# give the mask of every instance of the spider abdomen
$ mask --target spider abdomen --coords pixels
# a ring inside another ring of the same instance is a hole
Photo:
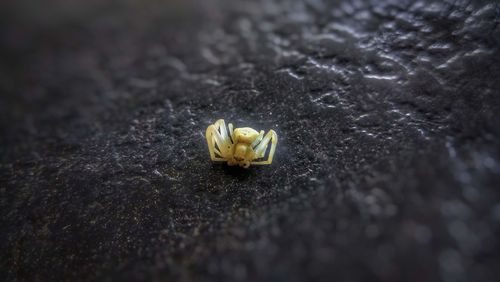
[[[234,135],[235,143],[243,143],[250,144],[259,136],[259,132],[253,129],[248,127],[243,127],[245,128],[236,128],[234,131]]]

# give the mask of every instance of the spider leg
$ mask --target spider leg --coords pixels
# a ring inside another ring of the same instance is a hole
[[[261,158],[265,156],[264,155],[270,142],[271,142],[271,148],[269,154],[268,159],[264,161],[261,161],[251,162],[251,164],[256,165],[265,165],[270,164],[272,163],[278,139],[276,132],[272,130],[270,130],[255,149],[255,154],[257,158]]]
[[[233,124],[231,123],[228,124],[229,134],[230,135],[233,145],[235,141],[234,133]]]
[[[216,126],[217,131],[220,131],[220,134],[223,140],[226,140],[228,136],[227,129],[225,122],[223,119],[218,119],[214,124],[215,128]]]
[[[209,151],[211,160],[214,161],[225,161],[221,152],[216,148],[215,149],[216,139],[215,135],[217,131],[213,125],[210,125],[207,129],[206,134],[206,138]],[[222,157],[217,157],[216,154],[220,156]]]
[[[207,128],[206,134],[206,138],[211,158],[214,161],[226,161],[230,157],[232,153],[231,148],[232,150],[232,143],[227,131],[224,120],[220,119],[212,125]],[[215,153],[216,154],[221,157],[216,157]]]
[[[218,133],[220,129],[220,135],[222,138],[222,142],[219,142],[217,145],[221,153],[222,153],[221,156],[226,159],[231,159],[232,157],[232,153],[233,143],[231,140],[230,134],[232,134],[231,129],[228,135],[228,133],[226,125],[224,120],[223,119],[219,119],[214,125],[216,126],[217,130]]]
[[[264,133],[266,133],[262,130],[261,130],[259,135],[253,143],[252,141],[251,147],[254,148],[260,143],[264,136]]]

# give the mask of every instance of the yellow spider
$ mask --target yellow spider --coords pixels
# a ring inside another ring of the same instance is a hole
[[[237,165],[247,168],[251,165],[267,165],[272,163],[273,157],[278,139],[275,131],[271,130],[264,136],[264,131],[262,130],[259,132],[251,128],[247,127],[233,129],[233,125],[229,122],[228,126],[229,132],[223,119],[220,119],[206,129],[206,138],[210,154],[211,160],[225,162],[230,166]],[[270,152],[267,160],[258,160],[264,158],[266,151],[270,141],[272,142]]]

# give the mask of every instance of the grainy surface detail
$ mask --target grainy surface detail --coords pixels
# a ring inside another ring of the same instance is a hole
[[[38,1],[24,0],[1,3],[0,38],[0,280],[13,281],[105,280],[228,281],[493,281],[500,276],[500,116],[500,6],[494,1],[233,1],[85,1]],[[280,137],[273,165],[245,170],[210,163],[203,131],[219,117],[236,125],[276,131]]]

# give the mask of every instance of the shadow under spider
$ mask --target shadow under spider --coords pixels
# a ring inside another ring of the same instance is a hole
[[[212,166],[212,170],[213,170],[219,174],[223,174],[225,176],[229,177],[236,178],[240,181],[244,181],[252,178],[256,176],[257,174],[255,170],[255,168],[251,167],[246,169],[239,166],[229,166],[225,164],[213,164]]]

